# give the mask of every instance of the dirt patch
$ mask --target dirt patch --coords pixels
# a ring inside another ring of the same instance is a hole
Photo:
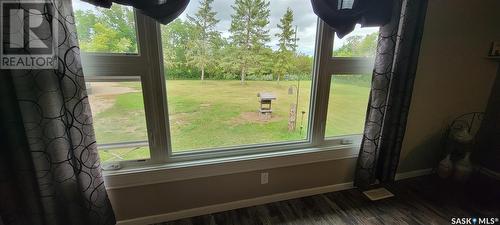
[[[228,121],[230,124],[235,125],[249,123],[256,123],[263,124],[271,122],[279,121],[283,119],[282,117],[274,115],[268,116],[267,118],[259,113],[260,112],[244,112],[239,115],[239,116]]]
[[[92,83],[88,83],[87,86],[88,95],[92,110],[94,115],[104,111],[110,108],[114,105],[116,96],[122,94],[136,92],[140,91],[133,88],[128,87],[120,86],[120,84],[116,82],[94,82]]]
[[[135,92],[140,92],[140,90],[137,90],[133,88],[124,86],[121,86],[119,82],[93,82],[89,84],[87,84],[88,94],[93,96],[114,95]]]
[[[170,125],[181,126],[187,125],[190,123],[188,117],[193,113],[176,113],[178,114],[169,115],[170,123]]]
[[[95,96],[89,95],[88,97],[91,105],[92,113],[95,115],[108,109],[112,107],[115,101],[114,98],[106,97]]]

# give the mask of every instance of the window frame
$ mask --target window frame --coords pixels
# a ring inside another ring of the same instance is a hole
[[[332,51],[329,57],[329,62],[327,63],[329,68],[328,77],[328,81],[326,81],[329,87],[328,89],[326,109],[328,111],[329,94],[331,81],[331,77],[338,75],[350,75],[371,74],[373,70],[375,59],[374,57],[337,57],[333,56],[333,52],[334,38],[335,32],[330,27],[330,32],[331,36],[327,37],[331,39],[332,46],[331,47]],[[330,145],[334,145],[353,144],[359,146],[361,145],[361,141],[363,137],[363,134],[353,134],[340,136],[328,137],[323,134],[324,143]],[[326,124],[326,117],[325,119],[325,126]]]
[[[146,141],[140,141],[98,145],[98,148],[111,148],[141,146],[149,146],[150,154],[149,159],[119,161],[123,167],[133,167],[159,163],[164,162],[166,158],[166,153],[163,149],[165,139],[160,137],[165,135],[165,126],[168,125],[168,121],[158,115],[166,115],[167,107],[160,97],[154,95],[153,93],[165,93],[164,85],[165,81],[161,79],[163,67],[161,49],[161,43],[158,41],[160,36],[159,29],[159,25],[152,19],[140,13],[134,9],[138,53],[108,53],[82,52],[81,55],[86,82],[99,82],[114,81],[118,82],[129,81],[141,81],[144,106],[148,140]],[[143,66],[148,64],[148,68]]]
[[[286,156],[288,152],[311,149],[311,152],[320,149],[334,150],[341,148],[355,148],[359,147],[362,135],[350,135],[327,138],[325,135],[326,117],[327,119],[331,76],[337,74],[350,75],[371,72],[373,68],[373,58],[357,57],[332,57],[334,36],[334,31],[319,18],[317,19],[316,40],[312,75],[310,114],[307,139],[303,141],[280,142],[226,147],[211,149],[199,149],[192,151],[173,153],[171,144],[167,97],[166,82],[164,74],[160,24],[152,19],[134,10],[137,34],[138,54],[96,53],[81,53],[86,82],[113,81],[141,81],[148,136],[148,141],[98,145],[98,148],[111,148],[119,146],[125,146],[149,145],[150,158],[143,160],[127,160],[110,163],[119,163],[122,169],[131,169],[154,165],[215,159],[220,159],[226,157],[236,157],[268,154],[273,155],[277,154]]]

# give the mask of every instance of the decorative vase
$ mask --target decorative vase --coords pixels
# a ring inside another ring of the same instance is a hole
[[[438,168],[437,174],[442,178],[446,178],[450,176],[453,172],[453,163],[451,160],[451,156],[449,153],[444,159],[440,161]]]
[[[464,182],[468,180],[469,177],[473,170],[471,161],[470,160],[470,152],[467,152],[464,158],[458,161],[455,165],[454,179],[460,182]]]
[[[472,142],[474,138],[468,130],[469,129],[463,128],[453,133],[453,138],[459,143],[463,144],[467,144]]]

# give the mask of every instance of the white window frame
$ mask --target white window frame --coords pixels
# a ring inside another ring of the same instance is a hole
[[[373,68],[373,59],[362,57],[332,57],[334,34],[331,28],[318,18],[314,61],[311,100],[309,126],[307,140],[302,141],[236,146],[213,149],[203,149],[173,154],[170,140],[166,83],[164,76],[160,25],[152,19],[134,10],[136,19],[138,54],[120,54],[82,53],[82,61],[87,82],[104,81],[141,81],[143,94],[150,152],[151,159],[119,161],[122,169],[134,169],[157,165],[165,165],[186,162],[201,162],[216,159],[245,157],[249,159],[262,158],[268,156],[285,156],[300,153],[350,148],[356,151],[360,146],[361,135],[349,135],[330,138],[325,138],[325,127],[327,118],[331,76],[335,74],[351,74],[370,73]],[[147,142],[129,142],[125,143],[98,146],[102,148],[145,146]]]
[[[142,90],[148,137],[147,143],[143,141],[135,142],[127,142],[116,144],[110,144],[98,145],[98,148],[111,148],[124,147],[149,146],[150,150],[150,158],[142,160],[129,160],[119,162],[125,167],[134,167],[165,162],[167,155],[164,147],[170,145],[165,138],[168,125],[167,114],[167,106],[162,96],[154,95],[159,92],[165,96],[165,81],[163,78],[163,69],[162,58],[159,25],[152,19],[134,10],[138,51],[138,54],[104,53],[81,53],[82,63],[84,71],[86,82],[126,81],[140,81],[142,85]]]

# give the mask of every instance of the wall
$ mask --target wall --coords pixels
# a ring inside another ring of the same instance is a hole
[[[216,204],[274,194],[310,188],[350,182],[353,180],[353,173],[356,159],[352,158],[329,162],[325,162],[266,170],[269,174],[269,183],[265,185],[260,184],[260,171],[218,176],[159,184],[128,188],[109,190],[110,199],[119,220],[148,216]]]
[[[494,0],[471,1],[463,0],[430,0],[429,3],[413,95],[401,158],[399,171],[404,172],[434,166],[439,159],[440,153],[440,140],[443,130],[448,123],[461,114],[476,111],[484,111],[486,106],[495,77],[497,64],[485,59],[492,41],[500,39],[500,1]]]
[[[497,76],[489,101],[488,105],[480,132],[478,136],[479,147],[475,155],[481,165],[495,172],[500,173],[500,60],[497,61],[499,67]]]
[[[495,65],[484,59],[492,39],[500,39],[500,21],[499,17],[500,1],[492,0],[484,0],[480,3],[463,0],[430,0],[415,87],[401,158],[399,172],[405,172],[433,167],[439,154],[439,139],[444,126],[453,118],[463,113],[474,111],[484,111],[495,74]],[[158,184],[138,187],[108,190],[114,209],[119,220],[148,216],[208,205],[309,188],[349,182],[353,179],[356,158],[345,159],[270,170],[270,183],[266,185],[259,185],[260,178],[259,171]]]

